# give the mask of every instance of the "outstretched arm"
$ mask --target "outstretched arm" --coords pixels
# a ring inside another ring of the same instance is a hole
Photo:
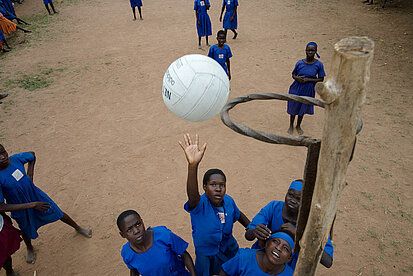
[[[318,82],[322,82],[324,81],[324,77],[316,78],[311,78],[305,77],[303,78],[304,82],[312,82],[316,83]]]
[[[220,23],[222,21],[222,17],[223,13],[225,10],[225,2],[222,7],[219,20],[220,20]]]
[[[203,157],[207,144],[205,143],[200,150],[199,147],[199,138],[197,133],[195,137],[195,142],[192,141],[188,133],[184,135],[184,143],[179,141],[180,146],[184,151],[188,164],[187,188],[187,192],[189,207],[190,210],[194,209],[200,200],[200,196],[198,188],[198,182],[197,178],[198,166]]]
[[[196,276],[195,269],[192,257],[190,255],[186,250],[183,255],[181,257],[184,263],[186,268],[187,268],[191,275],[192,276]]]
[[[239,223],[245,227],[247,227],[250,223],[250,221],[246,215],[241,211],[240,212],[240,216],[238,220]]]
[[[30,180],[34,181],[34,168],[36,160],[35,152],[30,152],[34,157],[33,161],[28,162],[27,175],[32,179]]]
[[[1,203],[0,204],[0,213],[15,211],[23,210],[33,208],[40,211],[45,212],[49,209],[50,209],[50,204],[47,202],[32,202],[20,204],[6,204],[3,202]]]

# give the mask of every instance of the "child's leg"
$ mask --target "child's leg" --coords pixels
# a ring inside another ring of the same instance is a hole
[[[27,252],[26,261],[27,263],[34,264],[36,259],[36,257],[32,243],[30,238],[28,237],[22,232],[22,237],[27,248]]]
[[[136,16],[136,7],[132,7],[132,10],[134,19],[132,20],[136,20],[137,19]]]
[[[234,33],[233,39],[236,39],[238,34],[235,29],[230,30]]]
[[[20,30],[21,30],[25,33],[31,33],[32,31],[24,29],[24,28],[17,26],[15,27]]]
[[[204,37],[206,38],[206,45],[209,46],[210,46],[208,40],[208,36]]]
[[[302,135],[303,134],[303,130],[301,128],[301,123],[303,119],[304,114],[303,116],[298,116],[297,124],[296,128],[299,135]]]
[[[140,20],[143,20],[142,15],[141,7],[139,5],[138,7],[138,13],[139,11]]]
[[[58,13],[55,9],[53,3],[50,3],[50,7],[51,6],[53,11],[55,14]]]
[[[16,18],[18,23],[22,23],[26,25],[31,25],[31,24],[26,22],[23,20],[17,17]]]
[[[14,271],[12,267],[12,260],[11,255],[5,262],[3,266],[3,268],[4,268],[6,272],[6,276],[18,276]]]
[[[61,221],[71,226],[80,234],[86,237],[91,238],[92,236],[92,230],[83,228],[78,225],[70,216],[63,212],[63,216],[61,219]]]
[[[225,35],[225,39],[227,36],[227,29],[224,29]]]
[[[198,46],[199,44],[198,48],[201,49],[201,38],[199,35],[198,40]]]
[[[292,134],[293,132],[293,126],[295,119],[295,115],[290,115],[290,125],[288,131],[289,134]]]
[[[48,6],[48,4],[44,4],[49,14],[50,16],[51,14],[51,12]]]

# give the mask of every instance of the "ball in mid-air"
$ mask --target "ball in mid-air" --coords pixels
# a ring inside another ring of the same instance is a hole
[[[228,98],[230,86],[228,77],[226,73],[219,63],[207,56],[196,54],[192,54],[183,56],[172,63],[167,70],[163,79],[162,95],[165,103],[169,110],[179,117],[186,120],[196,122],[207,120],[219,113],[225,105]]]

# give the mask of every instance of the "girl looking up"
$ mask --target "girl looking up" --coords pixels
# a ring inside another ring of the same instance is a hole
[[[194,242],[196,258],[195,264],[196,276],[207,276],[219,274],[222,264],[236,255],[239,247],[237,242],[232,234],[233,224],[238,220],[245,228],[250,223],[249,219],[240,211],[232,198],[226,194],[226,176],[220,169],[211,169],[206,172],[203,178],[203,189],[205,193],[201,195],[199,194],[197,177],[199,164],[202,159],[206,149],[206,143],[199,150],[199,138],[196,134],[194,143],[189,134],[185,134],[183,143],[179,141],[180,145],[184,151],[188,164],[187,189],[188,200],[183,207],[190,214],[192,227],[192,234]]]

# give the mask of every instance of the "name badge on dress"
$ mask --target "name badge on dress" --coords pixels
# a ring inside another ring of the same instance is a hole
[[[16,179],[14,180],[18,181],[23,177],[23,173],[18,169],[16,169],[12,174],[12,176]]]
[[[227,3],[227,5],[230,5],[231,4],[231,0],[228,0]]]
[[[222,212],[218,212],[218,216],[221,222],[221,223],[225,223],[225,214]]]
[[[200,1],[200,6],[204,6],[205,5],[204,1]]]
[[[219,57],[221,59],[225,58],[224,57],[224,55],[223,54],[219,54],[218,58]]]

